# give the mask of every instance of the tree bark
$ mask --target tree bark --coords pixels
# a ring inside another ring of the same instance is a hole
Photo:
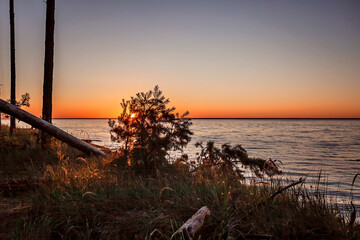
[[[15,59],[15,34],[14,7],[14,0],[9,0],[10,10],[10,50],[11,70],[11,83],[10,100],[11,104],[15,105],[16,103],[16,93],[15,89],[16,85],[15,81],[16,81]],[[12,115],[10,118],[10,135],[12,135],[15,128],[15,119]]]
[[[0,132],[2,127],[1,123],[2,117],[1,119],[2,114],[0,110]],[[0,84],[0,98],[1,100],[2,90],[2,84]]]
[[[54,41],[55,9],[55,0],[47,0],[46,19],[45,47],[44,75],[43,94],[43,101],[42,118],[47,122],[51,123],[52,119],[52,101],[53,79],[53,68],[54,64],[53,60],[54,56]]]
[[[20,120],[31,125],[32,126],[54,137],[85,153],[97,155],[105,156],[104,152],[77,138],[56,127],[50,123],[35,116],[7,102],[1,99],[0,100],[0,111],[15,117]]]
[[[54,36],[55,14],[55,0],[47,0],[46,17],[45,43],[45,49],[44,72],[43,96],[42,118],[46,121],[50,123],[52,122],[52,102],[53,80],[54,54]],[[46,134],[42,134],[42,146],[46,145],[48,141]]]

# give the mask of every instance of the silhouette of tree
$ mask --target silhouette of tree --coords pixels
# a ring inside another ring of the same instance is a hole
[[[265,173],[268,176],[272,176],[276,174],[280,174],[281,172],[278,167],[277,161],[272,159],[266,160],[259,158],[254,158],[248,157],[247,151],[239,144],[234,146],[228,144],[224,144],[219,148],[215,147],[215,143],[212,141],[207,141],[205,148],[202,144],[202,142],[198,142],[194,145],[197,147],[200,147],[201,151],[197,156],[197,167],[195,167],[195,170],[206,168],[214,170],[221,170],[217,173],[228,175],[234,174],[238,177],[243,178],[243,168],[248,168],[258,177],[263,177]]]
[[[21,95],[21,99],[19,101],[15,101],[15,104],[12,104],[18,107],[19,108],[26,107],[30,107],[30,94],[28,93],[24,93],[26,94]],[[11,103],[11,100],[10,99],[6,99],[8,100],[6,101]],[[6,114],[5,117],[8,118],[9,118],[9,115]],[[1,117],[1,111],[0,113],[0,119]]]
[[[18,101],[14,101],[16,102],[12,105],[14,105],[20,108],[24,106],[25,107],[30,107],[30,94],[28,93],[24,93],[26,94],[21,95],[21,99]],[[12,102],[9,100],[11,99],[7,100],[8,102]]]
[[[174,113],[175,107],[167,107],[170,101],[163,95],[158,86],[156,86],[153,91],[143,92],[137,94],[128,101],[123,100],[121,105],[122,107],[122,112],[117,121],[109,120],[110,131],[112,140],[123,144],[120,149],[123,158],[127,161],[129,165],[137,167],[144,166],[146,170],[154,170],[156,167],[166,163],[166,157],[169,150],[182,150],[188,143],[191,139],[192,133],[189,128],[192,123],[190,119],[186,118],[188,112],[180,116],[178,113]]]
[[[16,85],[16,80],[15,59],[15,31],[14,10],[14,0],[9,0],[10,10],[10,50],[11,70],[11,85],[10,96],[11,104],[15,105],[16,101],[16,93],[15,89]],[[10,135],[12,135],[15,128],[16,127],[15,123],[15,119],[12,115],[10,118]]]
[[[43,95],[43,100],[42,117],[45,121],[52,122],[52,101],[53,79],[53,71],[54,61],[53,63],[54,55],[54,36],[55,14],[55,0],[47,0],[46,5],[47,3],[46,14],[46,21],[45,44],[45,51],[44,72]],[[48,140],[45,134],[43,132],[42,137],[42,145],[44,146]]]

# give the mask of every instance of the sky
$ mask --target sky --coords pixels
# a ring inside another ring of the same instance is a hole
[[[314,0],[295,1],[241,0],[172,0],[56,0],[53,118],[110,118],[118,116],[121,110],[120,103],[123,98],[127,99],[139,92],[146,92],[157,84],[181,114],[187,110],[192,118],[360,118],[360,1]],[[42,0],[15,0],[17,99],[26,92],[30,93],[30,108],[25,109],[37,116],[41,116],[44,54],[44,39],[46,2]],[[8,99],[10,90],[9,1],[1,0],[0,5],[0,81],[3,99]]]

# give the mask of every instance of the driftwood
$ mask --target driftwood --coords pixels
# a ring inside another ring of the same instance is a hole
[[[205,217],[210,214],[210,210],[206,207],[208,206],[204,206],[201,208],[189,219],[171,236],[171,240],[175,235],[179,234],[183,234],[186,237],[190,239],[194,238],[197,232],[200,230],[204,223]]]
[[[73,147],[78,149],[83,152],[90,154],[105,156],[104,152],[81,140],[60,129],[49,123],[21,109],[1,99],[0,100],[0,111],[10,115],[50,135],[66,143]]]

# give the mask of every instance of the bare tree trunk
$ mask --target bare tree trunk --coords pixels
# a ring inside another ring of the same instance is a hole
[[[46,21],[45,44],[45,51],[44,72],[43,95],[43,99],[42,118],[46,121],[50,123],[52,122],[52,97],[53,83],[54,49],[54,36],[55,14],[55,0],[47,0],[46,17]],[[42,146],[45,146],[48,141],[46,134],[42,133]]]
[[[11,50],[10,54],[11,62],[11,89],[10,100],[11,104],[15,105],[16,101],[15,99],[16,97],[15,86],[16,88],[15,79],[16,81],[15,61],[15,37],[14,8],[14,0],[9,0],[10,10],[10,46]],[[10,122],[10,135],[12,135],[15,128],[15,118],[11,115]]]
[[[22,121],[29,124],[34,127],[50,135],[55,137],[60,140],[86,153],[91,154],[105,156],[104,152],[81,140],[73,136],[51,124],[11,104],[1,99],[0,100],[0,111],[13,116]]]
[[[2,113],[1,115],[1,110],[0,113],[0,132],[2,127],[1,122],[2,118],[1,117]],[[2,84],[0,84],[0,98],[1,100],[2,90]]]

